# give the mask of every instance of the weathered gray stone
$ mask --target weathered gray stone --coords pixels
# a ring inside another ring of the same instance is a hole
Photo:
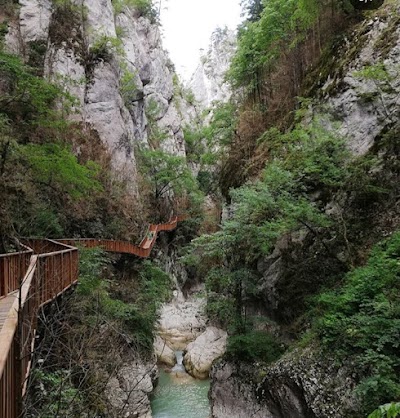
[[[159,336],[158,335],[155,339],[154,344],[154,350],[156,355],[159,362],[167,365],[168,366],[173,367],[176,363],[176,357],[174,351],[167,345],[166,341]]]
[[[157,102],[159,110],[155,118],[161,129],[166,131],[165,151],[185,157],[185,152],[182,127],[183,123],[188,123],[195,114],[193,108],[174,92],[173,73],[172,65],[167,54],[163,48],[159,27],[136,11],[126,7],[116,16],[111,0],[83,0],[82,6],[88,11],[80,29],[85,41],[73,47],[67,39],[54,45],[48,39],[49,26],[55,9],[50,0],[21,0],[19,22],[10,25],[6,40],[7,50],[16,53],[24,53],[29,50],[29,43],[33,41],[49,42],[45,60],[44,74],[62,84],[77,100],[74,111],[70,116],[71,120],[82,122],[98,133],[100,138],[110,152],[116,178],[122,180],[130,193],[137,194],[137,180],[134,148],[135,142],[147,145],[148,105],[153,99]],[[108,39],[109,57],[97,57],[89,53],[99,41],[107,43]],[[116,47],[111,41],[117,37],[117,28],[122,47]],[[178,111],[173,101],[179,103]],[[90,49],[85,51],[85,45]]]
[[[20,0],[19,4],[21,5],[20,12],[20,17],[19,21],[20,25],[20,31],[22,38],[25,43],[42,40],[47,40],[52,10],[51,8],[52,4],[50,0]]]
[[[200,335],[197,339],[186,347],[183,363],[187,372],[194,377],[200,379],[204,379],[208,378],[212,363],[218,358],[224,354],[226,347],[227,339],[227,335],[226,331],[213,327],[208,327],[204,333]]]
[[[236,32],[226,29],[218,29],[212,34],[210,47],[207,52],[202,54],[199,65],[192,76],[188,84],[196,99],[203,107],[210,107],[213,101],[218,101],[226,102],[232,95],[230,86],[225,79],[226,71],[229,69],[230,63],[236,49]]]
[[[157,368],[150,364],[134,363],[124,365],[117,373],[117,375],[110,378],[105,389],[105,394],[110,405],[107,416],[118,418],[122,417],[131,418],[152,418],[149,396],[153,390],[157,375]]]
[[[204,299],[192,300],[183,302],[177,299],[171,303],[162,306],[158,330],[159,335],[165,340],[172,349],[177,350],[184,350],[188,343],[194,340],[205,330],[206,320],[204,313],[205,303]]]
[[[357,156],[366,154],[374,144],[375,139],[398,119],[400,111],[400,27],[395,32],[395,39],[384,59],[376,45],[377,40],[383,36],[384,31],[397,16],[389,16],[387,20],[383,21],[378,18],[365,23],[366,32],[364,35],[366,39],[355,59],[348,63],[341,80],[328,78],[321,91],[327,91],[333,83],[340,84],[340,91],[327,98],[325,107],[333,118],[334,124],[329,121],[325,121],[325,125],[340,135],[346,138],[346,143],[351,152]],[[366,78],[359,75],[359,71],[367,66],[371,66],[384,63],[386,71],[392,76],[393,80],[385,84],[376,80]]]
[[[299,418],[323,418],[351,416],[358,405],[352,391],[354,387],[354,382],[352,378],[351,367],[345,368],[336,367],[334,360],[319,355],[311,349],[306,350],[296,350],[269,367],[262,367],[258,364],[250,365],[240,365],[222,361],[214,365],[212,369],[212,386],[210,395],[212,402],[212,412],[214,418],[227,418],[233,416],[240,418],[249,416],[261,418],[284,418],[288,417]]]

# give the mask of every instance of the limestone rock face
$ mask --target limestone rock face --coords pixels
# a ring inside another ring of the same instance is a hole
[[[345,138],[348,146],[352,153],[358,156],[366,154],[374,144],[376,139],[390,128],[398,120],[400,112],[400,29],[396,23],[397,16],[394,14],[382,20],[378,18],[365,23],[359,35],[349,41],[348,48],[341,52],[344,57],[350,57],[342,70],[336,71],[336,75],[329,76],[321,89],[327,96],[325,102],[326,108],[333,121],[332,127],[335,131],[334,125],[339,126],[336,131]],[[383,65],[388,77],[387,81],[368,76],[363,76],[362,72],[365,68]],[[365,39],[360,45],[358,53],[355,57],[351,58],[351,49],[361,39]],[[387,40],[387,32],[391,34],[390,39]],[[327,122],[328,127],[331,122]],[[329,92],[333,90],[333,94]]]
[[[196,340],[187,346],[185,355],[183,361],[183,363],[188,373],[194,377],[200,379],[204,379],[208,378],[212,363],[218,358],[224,354],[226,348],[227,338],[227,333],[223,330],[213,327],[208,327],[204,333],[199,336]]]
[[[155,339],[154,344],[154,350],[156,355],[159,362],[171,367],[173,367],[176,363],[176,357],[174,351],[167,345],[165,340],[164,340],[159,336],[158,335]]]
[[[137,190],[136,158],[134,150],[137,143],[147,145],[148,126],[150,122],[159,126],[165,137],[162,147],[164,151],[185,157],[182,124],[189,122],[193,111],[175,87],[173,66],[162,45],[159,27],[148,18],[140,15],[138,11],[127,7],[116,13],[111,0],[84,0],[76,5],[76,13],[59,13],[56,4],[48,0],[20,0],[19,20],[10,23],[5,46],[10,52],[22,54],[27,60],[34,42],[39,42],[46,47],[43,72],[46,77],[62,84],[77,100],[70,118],[95,131],[110,152],[115,177],[126,184],[129,193],[136,194]],[[149,103],[153,103],[157,110],[149,112]],[[79,14],[80,7],[85,12]]]
[[[178,301],[162,306],[158,329],[158,333],[163,339],[167,341],[168,345],[175,350],[184,350],[188,343],[196,339],[206,328],[206,319],[204,313],[205,303],[204,299],[194,300],[179,302]]]
[[[110,378],[106,387],[105,394],[110,405],[107,416],[118,418],[122,417],[131,418],[152,418],[149,396],[153,390],[157,375],[157,368],[152,365],[147,365],[138,363],[124,365],[118,372],[117,376]]]
[[[20,28],[21,34],[25,42],[43,40],[47,40],[50,21],[52,13],[51,8],[51,1],[47,0],[21,0],[19,3],[21,7],[20,10]]]
[[[212,367],[210,375],[212,384],[211,385],[210,397],[212,409],[212,416],[215,418],[246,418],[250,417],[259,418],[275,418],[267,407],[261,407],[256,398],[256,385],[253,381],[255,371],[253,367],[243,365],[239,366],[228,362],[222,361],[217,363]]]
[[[223,361],[219,362],[213,366],[211,374],[212,380],[211,395],[212,405],[212,416],[216,418],[226,418],[234,416],[236,418],[254,417],[259,418],[293,417],[300,418],[326,418],[336,416],[351,416],[357,404],[355,399],[351,394],[354,384],[349,370],[335,367],[333,360],[319,357],[311,350],[302,351],[296,350],[269,367],[261,367],[257,365],[238,365]]]
[[[209,107],[213,101],[227,101],[230,97],[232,92],[228,84],[225,80],[225,73],[229,68],[231,60],[236,49],[236,36],[234,31],[226,29],[218,29],[213,33],[208,51],[201,56],[199,65],[190,79],[188,86],[192,91],[197,101],[204,107]]]

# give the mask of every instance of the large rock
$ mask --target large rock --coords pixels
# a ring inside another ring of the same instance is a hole
[[[212,382],[210,394],[212,406],[212,417],[217,418],[245,418],[249,417],[260,418],[325,418],[355,416],[354,412],[357,408],[357,402],[352,393],[354,386],[350,365],[346,368],[340,368],[336,366],[334,360],[321,356],[310,349],[304,351],[296,350],[269,367],[257,365],[234,364],[226,361],[221,361],[214,365],[211,372]]]
[[[206,324],[206,319],[204,314],[205,302],[203,299],[199,299],[184,302],[176,301],[170,304],[164,305],[161,310],[160,320],[159,321],[158,332],[164,340],[166,340],[169,346],[175,350],[181,350],[185,349],[188,343],[194,340],[205,330]]]
[[[173,367],[176,363],[176,357],[174,352],[160,336],[155,337],[154,346],[154,350],[156,355],[159,362],[171,367]]]
[[[223,330],[213,327],[208,327],[204,333],[199,336],[196,340],[188,345],[186,349],[186,353],[183,360],[183,363],[188,373],[194,377],[200,379],[204,379],[208,378],[212,363],[218,358],[224,354],[226,348],[227,338],[227,333]]]
[[[116,376],[111,377],[108,382],[105,391],[109,406],[107,413],[107,417],[118,418],[124,417],[129,418],[152,418],[149,396],[152,392],[157,378],[157,367],[151,364],[147,365],[140,363],[134,363],[132,364],[126,364],[118,371]]]
[[[20,27],[21,35],[25,42],[29,42],[43,40],[47,40],[48,33],[52,11],[51,12],[52,4],[50,0],[20,0]]]

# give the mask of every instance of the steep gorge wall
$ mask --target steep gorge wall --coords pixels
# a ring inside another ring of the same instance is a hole
[[[399,7],[397,13],[377,14],[376,18],[366,20],[336,48],[329,58],[321,63],[312,76],[314,85],[308,114],[303,122],[307,125],[310,115],[319,117],[324,127],[330,129],[338,138],[343,137],[354,158],[365,162],[370,158],[379,162],[367,175],[387,191],[385,198],[357,197],[357,191],[338,192],[324,210],[328,214],[336,214],[338,220],[350,227],[345,231],[351,251],[338,239],[342,232],[339,227],[336,235],[324,238],[329,250],[325,249],[310,231],[302,230],[282,236],[271,255],[259,260],[257,268],[260,275],[259,286],[262,300],[252,306],[255,314],[265,315],[284,325],[296,323],[302,312],[298,302],[308,296],[332,277],[343,277],[350,251],[356,263],[362,263],[372,244],[388,236],[400,227],[398,183],[400,94],[400,48]],[[262,369],[259,364],[246,365],[223,361],[214,365],[212,373],[213,384],[210,393],[213,417],[220,418],[230,417],[240,410],[235,416],[274,417],[302,417],[361,416],[353,391],[357,380],[357,370],[352,365],[336,366],[333,359],[321,358],[317,349],[310,348],[291,351],[274,364]]]
[[[214,101],[219,101],[224,102],[228,101],[232,94],[231,88],[225,77],[226,73],[230,66],[231,61],[235,51],[237,42],[235,32],[226,28],[223,29],[219,28],[213,32],[211,39],[210,45],[207,51],[202,53],[199,63],[187,86],[192,90],[197,101],[205,108],[210,107]]]
[[[131,193],[137,193],[137,170],[134,148],[137,143],[147,144],[148,139],[148,128],[150,123],[156,124],[165,139],[161,145],[164,151],[185,157],[182,126],[183,120],[188,120],[186,105],[175,91],[177,81],[172,64],[163,48],[158,25],[138,11],[125,7],[118,7],[118,14],[110,0],[80,0],[73,2],[52,3],[48,0],[21,0],[18,18],[10,23],[6,41],[7,51],[23,56],[27,62],[39,59],[44,75],[63,85],[76,99],[75,109],[70,118],[82,124],[83,129],[90,129],[96,132],[110,153],[116,177],[125,182]]]

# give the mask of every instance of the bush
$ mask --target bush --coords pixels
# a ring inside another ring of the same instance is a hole
[[[40,418],[51,418],[57,416],[75,416],[79,415],[79,410],[82,400],[79,390],[74,387],[73,380],[71,374],[68,370],[60,370],[52,372],[37,368],[32,370],[31,381],[35,382],[34,394],[35,392],[35,401],[34,408],[36,412],[41,411]],[[34,413],[31,409],[29,412]]]
[[[101,186],[96,177],[99,171],[99,166],[90,160],[84,165],[79,164],[76,157],[67,149],[57,144],[45,144],[41,145],[31,144],[19,147],[21,152],[27,160],[32,172],[35,182],[39,183],[42,187],[48,187],[68,194],[72,199],[76,199],[93,192],[101,190]]]
[[[391,404],[386,404],[381,406],[376,410],[367,417],[369,418],[395,418],[399,416],[400,416],[400,403],[389,403]]]
[[[318,299],[318,309],[324,313],[316,324],[317,333],[324,349],[334,352],[338,359],[343,360],[347,359],[354,362],[360,382],[356,390],[363,402],[364,412],[368,412],[378,405],[400,398],[400,357],[399,353],[400,341],[400,233],[395,233],[392,237],[374,248],[366,266],[358,268],[349,273],[341,290],[323,293]]]
[[[230,359],[249,363],[259,361],[266,363],[270,363],[278,359],[283,354],[284,350],[281,344],[271,335],[260,331],[253,331],[245,334],[230,336],[228,342],[226,354]]]
[[[135,293],[120,298],[115,296],[112,291],[112,282],[105,280],[103,270],[107,263],[104,251],[97,249],[81,249],[80,266],[80,275],[78,293],[81,297],[82,307],[89,314],[83,320],[91,321],[93,314],[102,315],[110,321],[117,321],[121,327],[132,339],[132,343],[141,354],[148,357],[152,352],[154,329],[160,304],[166,302],[171,296],[171,285],[170,276],[147,260],[141,265],[135,288]]]
[[[157,12],[153,6],[152,0],[113,0],[113,4],[114,10],[116,14],[122,13],[125,7],[132,8],[140,12],[141,15],[149,18],[153,23],[157,22],[158,15]]]

